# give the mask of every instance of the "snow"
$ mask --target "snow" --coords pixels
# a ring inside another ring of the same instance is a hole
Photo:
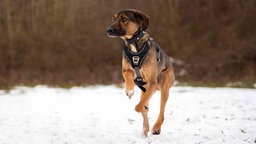
[[[0,90],[0,144],[171,144],[241,144],[256,143],[256,89],[221,88],[183,87],[176,86],[171,88],[170,93],[170,97],[166,107],[165,121],[163,125],[161,134],[156,136],[151,134],[145,139],[142,135],[142,116],[134,111],[135,105],[139,102],[140,90],[136,87],[134,96],[130,99],[124,94],[124,88],[119,88],[113,86],[106,86],[74,87],[69,89],[53,88],[45,86],[37,86],[32,88],[26,87],[17,87],[9,91]],[[150,101],[149,112],[149,119],[151,128],[158,116],[159,106],[159,92],[156,92]]]

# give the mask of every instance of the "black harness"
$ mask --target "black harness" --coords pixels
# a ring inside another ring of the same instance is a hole
[[[140,69],[145,58],[150,48],[149,43],[149,41],[148,41],[143,44],[143,48],[138,52],[134,53],[136,52],[129,51],[131,50],[124,45],[123,47],[123,51],[125,56],[128,60],[133,69],[135,70],[136,74],[137,77],[134,80],[135,83],[144,93],[146,90],[143,86],[147,83],[143,81],[140,71]]]
[[[145,32],[144,31],[140,31],[139,33],[132,38],[131,39],[127,39],[125,40],[127,44],[132,44],[136,42],[142,38],[144,36]]]
[[[128,60],[130,64],[135,71],[136,75],[136,79],[135,77],[134,82],[144,93],[146,90],[143,86],[148,83],[144,82],[140,72],[140,69],[144,60],[146,57],[150,48],[150,40],[149,40],[145,42],[144,43],[141,50],[138,52],[132,52],[129,48],[128,49],[124,43],[123,47],[123,51],[124,55]],[[144,36],[145,32],[140,32],[140,33],[132,38],[133,39],[126,40],[126,43],[130,44],[134,43],[139,40]],[[157,46],[156,50],[158,54],[157,59],[158,63],[160,60],[160,48],[158,47]]]
[[[142,49],[138,52],[133,52],[128,48],[124,45],[123,46],[123,51],[125,55],[125,56],[129,61],[133,69],[134,68],[138,67],[140,69],[144,60],[144,59],[146,56],[150,48],[149,43],[149,41],[146,41],[143,45]]]

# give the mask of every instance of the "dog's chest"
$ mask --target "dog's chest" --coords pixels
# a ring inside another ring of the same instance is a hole
[[[131,51],[133,52],[137,52],[137,49],[134,44],[130,44]]]

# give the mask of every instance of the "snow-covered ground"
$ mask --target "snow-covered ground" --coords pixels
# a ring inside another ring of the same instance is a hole
[[[142,138],[142,118],[140,114],[136,113],[134,109],[139,100],[140,90],[136,88],[135,94],[130,100],[125,96],[124,89],[113,86],[74,87],[70,89],[50,88],[46,86],[37,86],[33,88],[23,87],[17,87],[7,92],[0,90],[0,144],[219,144],[223,143],[228,144],[256,144],[256,89],[215,88],[173,87],[170,92],[170,97],[166,107],[166,115],[161,134],[156,136],[151,134],[146,138]],[[157,117],[159,109],[159,92],[156,92],[150,101],[149,112],[149,117],[151,128]]]

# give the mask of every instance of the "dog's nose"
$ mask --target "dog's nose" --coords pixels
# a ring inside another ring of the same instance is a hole
[[[112,27],[108,27],[107,29],[107,33],[108,35],[112,35],[114,32],[114,28]]]

